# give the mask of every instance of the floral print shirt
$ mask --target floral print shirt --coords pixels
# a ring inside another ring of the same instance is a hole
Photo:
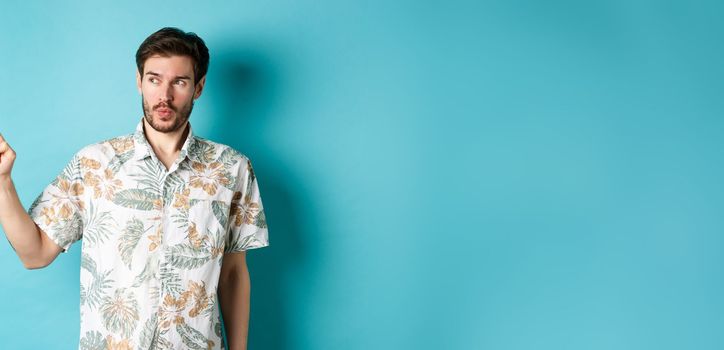
[[[221,318],[217,290],[223,255],[268,246],[268,231],[257,182],[249,158],[230,147],[195,136],[190,129],[177,160],[168,169],[159,161],[146,140],[142,119],[134,133],[87,146],[78,151],[64,169],[42,192],[28,209],[28,213],[43,231],[66,252],[73,243],[81,239],[80,309],[81,329],[79,349],[223,349]]]

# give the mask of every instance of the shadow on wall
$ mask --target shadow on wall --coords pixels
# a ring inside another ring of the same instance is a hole
[[[282,164],[278,155],[273,154],[269,146],[274,141],[266,138],[266,127],[272,124],[272,119],[282,117],[274,114],[274,107],[279,103],[280,93],[284,87],[281,83],[271,57],[265,57],[255,50],[215,50],[212,60],[214,85],[218,87],[217,92],[210,97],[214,122],[210,139],[232,146],[250,158],[258,179],[262,201],[269,225],[270,246],[256,250],[250,250],[247,254],[252,283],[251,310],[249,333],[249,349],[287,350],[292,348],[289,339],[291,328],[287,296],[299,289],[291,285],[290,272],[303,264],[307,258],[304,242],[309,241],[309,237],[299,225],[298,211],[301,206],[300,199],[304,197],[299,188],[293,188],[288,181],[295,178],[288,167]]]

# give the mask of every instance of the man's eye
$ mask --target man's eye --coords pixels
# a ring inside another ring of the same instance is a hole
[[[181,80],[177,80],[179,81],[176,81],[176,84],[180,86],[185,86],[186,82],[185,84],[185,81]]]
[[[154,78],[150,78],[149,80],[150,82],[155,84],[156,83],[158,82],[158,79]]]

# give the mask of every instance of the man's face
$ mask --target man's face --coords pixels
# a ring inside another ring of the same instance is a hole
[[[148,58],[145,62],[143,76],[137,73],[137,86],[142,97],[142,105],[146,121],[157,131],[167,133],[176,131],[185,126],[193,107],[194,100],[200,96],[205,80],[205,76],[194,86],[193,60],[187,56],[176,56],[164,57],[156,55]]]

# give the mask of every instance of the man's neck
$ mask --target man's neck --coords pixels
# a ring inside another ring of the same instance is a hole
[[[183,127],[177,130],[169,133],[164,133],[157,131],[148,124],[147,120],[143,117],[144,131],[146,138],[152,149],[158,158],[162,158],[175,157],[181,149],[188,134],[188,120]]]

